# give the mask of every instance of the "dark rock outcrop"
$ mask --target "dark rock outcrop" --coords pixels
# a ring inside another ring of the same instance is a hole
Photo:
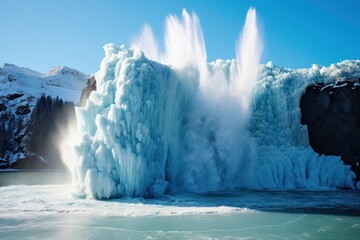
[[[16,115],[26,115],[30,113],[31,113],[30,107],[29,104],[25,104],[27,105],[18,106],[16,109]]]
[[[5,104],[4,103],[0,103],[0,112],[5,111],[7,108]]]
[[[21,97],[25,94],[19,93],[13,93],[15,94],[10,94],[7,96],[5,97],[9,100],[13,100]]]
[[[15,110],[12,107],[12,102],[7,99],[0,96],[1,105],[0,114],[0,168],[8,168],[10,163],[14,161],[15,155],[20,156],[23,151],[21,147],[21,143],[24,138],[24,133],[22,130],[24,129],[26,122],[25,117],[29,114],[25,107],[19,109],[22,114],[17,114]]]
[[[61,141],[61,135],[66,128],[76,119],[75,114],[75,108],[73,102],[66,102],[59,98],[54,98],[44,95],[37,100],[35,105],[31,110],[31,100],[22,95],[12,94],[10,95],[19,97],[0,97],[0,169],[5,169],[9,168],[26,170],[53,169],[65,168],[61,158],[59,142]],[[20,98],[19,101],[13,102],[14,100]]]
[[[86,101],[89,97],[91,92],[94,91],[96,91],[96,80],[94,75],[88,79],[86,87],[82,90],[81,95],[79,106],[82,107],[84,107],[86,105]]]
[[[26,157],[20,158],[16,161],[10,164],[9,168],[13,169],[30,170],[48,169],[49,168],[47,162],[36,154],[28,154]]]
[[[360,181],[360,82],[360,78],[355,80],[333,84],[311,86],[307,87],[306,91],[302,97],[300,104],[302,116],[301,123],[307,125],[310,145],[314,150],[320,154],[341,156],[345,164],[351,165],[352,170],[356,173],[356,181]]]

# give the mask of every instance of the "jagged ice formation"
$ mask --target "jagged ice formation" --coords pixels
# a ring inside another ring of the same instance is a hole
[[[168,192],[189,191],[193,192],[238,190],[242,188],[255,189],[334,188],[339,187],[354,188],[354,173],[336,156],[320,156],[309,147],[306,127],[301,124],[300,99],[308,84],[340,80],[342,74],[359,75],[360,61],[346,61],[326,68],[315,65],[309,69],[291,70],[274,66],[270,63],[260,66],[261,45],[257,34],[255,10],[250,8],[239,46],[236,60],[219,60],[206,64],[206,54],[200,26],[196,16],[183,11],[184,22],[172,16],[167,23],[195,41],[182,41],[186,51],[176,53],[177,58],[168,57],[178,43],[169,42],[164,54],[150,54],[158,61],[149,60],[137,46],[130,49],[109,44],[104,47],[105,57],[97,74],[97,91],[91,93],[84,108],[77,108],[79,137],[70,165],[76,194],[99,199],[124,196],[139,197],[156,197]],[[254,59],[250,65],[244,63],[251,55]],[[195,50],[197,55],[192,59],[188,51]],[[166,39],[176,39],[169,32]],[[152,32],[146,27],[146,33]]]

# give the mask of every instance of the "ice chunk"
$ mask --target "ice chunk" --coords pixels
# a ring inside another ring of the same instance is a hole
[[[107,198],[119,196],[154,196],[161,195],[165,192],[167,184],[165,177],[165,166],[170,156],[169,148],[172,150],[171,154],[177,155],[176,145],[180,144],[178,136],[181,129],[181,124],[184,112],[182,112],[185,96],[179,81],[170,68],[147,59],[136,51],[119,48],[113,45],[103,47],[107,52],[101,68],[98,91],[90,97],[87,106],[83,109],[77,109],[77,114],[80,118],[79,127],[85,136],[89,136],[78,148],[78,156],[85,161],[89,162],[80,168],[87,168],[86,173],[81,176],[78,183],[84,185],[87,195],[96,198]],[[93,162],[86,159],[93,159]]]

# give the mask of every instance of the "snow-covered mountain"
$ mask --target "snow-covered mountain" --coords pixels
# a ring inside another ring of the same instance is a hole
[[[26,147],[29,133],[27,129],[31,121],[31,117],[33,110],[41,96],[45,95],[54,99],[54,103],[50,100],[50,104],[58,106],[63,105],[63,101],[70,102],[78,105],[80,98],[82,89],[86,86],[88,75],[74,69],[67,67],[55,67],[47,73],[40,73],[30,69],[24,68],[11,64],[4,64],[3,68],[0,68],[0,168],[7,168],[20,159],[24,159],[30,153]],[[49,110],[46,108],[47,114],[50,115]]]
[[[4,64],[3,68],[0,68],[0,113],[3,113],[4,110],[11,111],[17,115],[23,115],[26,119],[38,100],[43,94],[54,98],[58,97],[66,101],[70,101],[76,104],[79,102],[82,89],[86,86],[88,75],[68,67],[55,67],[47,73],[40,73],[30,69],[24,68],[11,64]]]
[[[4,96],[15,93],[14,92],[37,98],[44,94],[49,95],[54,97],[58,96],[66,101],[72,101],[76,103],[78,102],[80,98],[81,90],[85,87],[88,75],[68,67],[55,67],[47,73],[40,73],[26,68],[22,68],[12,64],[4,64],[3,69],[0,68],[0,82],[1,86],[0,91],[0,96]]]

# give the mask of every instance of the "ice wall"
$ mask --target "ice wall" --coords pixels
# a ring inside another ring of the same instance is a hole
[[[306,188],[311,189],[345,187],[353,187],[354,175],[349,166],[345,166],[339,157],[331,156],[320,156],[308,146],[306,127],[300,124],[301,118],[299,104],[301,96],[307,85],[317,82],[327,82],[341,79],[342,74],[346,72],[347,76],[359,76],[360,61],[346,61],[326,68],[314,65],[311,69],[293,70],[285,69],[274,66],[270,63],[262,66],[261,74],[254,88],[250,119],[245,129],[241,129],[241,111],[232,112],[238,106],[231,97],[220,95],[206,104],[197,86],[193,84],[190,79],[180,79],[181,75],[166,66],[146,59],[142,53],[108,44],[98,79],[98,91],[91,94],[86,107],[76,109],[82,138],[77,147],[78,158],[75,162],[74,179],[77,194],[97,198],[105,198],[121,196],[141,196],[150,197],[162,195],[166,192],[189,191],[210,191],[233,190],[244,188],[253,189],[283,189]],[[226,76],[236,67],[236,61],[217,61],[208,65],[211,74],[220,73]]]
[[[101,69],[97,76],[98,82],[98,90],[91,95],[85,108],[78,108],[77,113],[79,124],[79,129],[82,134],[81,141],[76,150],[79,157],[74,170],[76,188],[78,192],[94,198],[106,198],[120,196],[155,196],[162,195],[165,191],[168,184],[165,180],[166,166],[170,158],[174,160],[179,156],[179,138],[183,116],[186,111],[186,94],[173,71],[168,67],[149,60],[144,57],[143,53],[109,44],[104,47],[106,55],[101,64]]]
[[[252,56],[260,46],[244,39],[258,40],[256,29],[256,13],[250,9],[243,33],[240,55],[237,60],[217,61],[203,65],[204,55],[202,51],[190,60],[187,52],[178,55],[180,64],[169,63],[163,64],[150,60],[136,47],[130,49],[109,44],[104,47],[105,53],[97,79],[97,91],[91,94],[85,107],[77,109],[79,140],[75,147],[74,161],[71,167],[76,195],[100,199],[123,196],[140,197],[156,197],[168,192],[183,192],[228,191],[242,189],[276,189],[353,187],[354,174],[338,157],[317,155],[308,145],[306,128],[300,124],[300,98],[307,85],[317,82],[341,81],[341,75],[352,76],[360,74],[360,61],[346,61],[326,68],[315,65],[309,69],[291,70],[274,66],[270,63],[258,67],[259,56]],[[183,21],[173,17],[171,21],[178,28],[185,28],[180,33],[190,32],[200,36],[198,18],[183,12]],[[201,41],[192,41],[196,46],[187,46],[192,42],[183,41],[188,49],[201,49]],[[251,57],[251,65],[246,65],[247,56]],[[192,29],[191,21],[198,27]],[[152,54],[156,58],[162,55]],[[194,34],[188,34],[191,39]],[[195,58],[198,64],[193,64]]]
[[[308,85],[346,80],[344,76],[351,78],[360,75],[360,61],[346,61],[326,67],[315,65],[308,69],[301,69],[291,70],[275,66],[270,62],[262,67],[262,70],[253,94],[252,107],[252,114],[248,130],[257,143],[256,172],[258,188],[304,188],[353,187],[354,173],[350,171],[350,166],[344,166],[339,157],[331,156],[320,156],[311,149],[308,142],[308,136],[306,126],[301,125],[301,117],[300,100]],[[253,185],[248,187],[257,187]]]

